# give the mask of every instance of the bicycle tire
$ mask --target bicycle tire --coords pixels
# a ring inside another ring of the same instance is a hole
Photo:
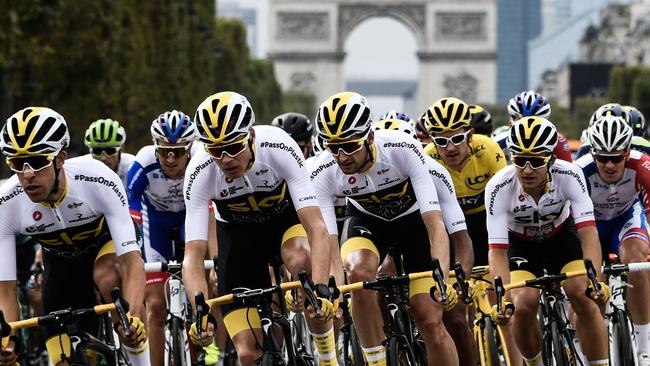
[[[396,337],[391,337],[388,344],[387,353],[387,366],[418,366],[413,350],[411,346],[402,342]]]
[[[94,339],[89,339],[86,344],[85,348],[82,352],[88,350],[92,351],[100,356],[104,361],[107,366],[116,366],[118,361],[116,358],[115,351],[109,346],[98,340]]]
[[[616,365],[625,366],[636,366],[635,356],[635,352],[630,335],[632,334],[629,325],[629,319],[626,314],[622,309],[617,309],[613,314],[610,321],[613,323],[612,338],[616,340],[617,346],[616,354],[617,352],[618,359],[614,360]]]
[[[288,363],[282,358],[272,354],[268,353],[263,353],[261,357],[260,365],[263,366],[284,366]]]
[[[572,366],[577,364],[577,360],[571,354],[570,346],[565,342],[572,342],[572,341],[565,332],[561,331],[560,330],[557,322],[553,321],[550,325],[552,345],[553,365],[562,366]]]
[[[291,322],[292,334],[293,349],[298,366],[313,366],[314,364],[313,357],[315,349],[314,349],[304,315],[299,313],[295,314]]]
[[[185,360],[185,352],[183,338],[181,335],[185,330],[182,319],[175,317],[171,319],[171,340],[170,345],[172,349],[170,353],[172,357],[173,366],[187,366],[187,360]]]
[[[350,324],[350,329],[348,333],[344,334],[343,345],[342,343],[343,364],[345,366],[365,366],[365,360],[354,325]]]
[[[486,357],[488,362],[488,366],[498,366],[502,365],[500,357],[499,345],[500,341],[498,332],[492,321],[486,317],[484,319],[484,323],[483,330],[487,348],[485,349]]]

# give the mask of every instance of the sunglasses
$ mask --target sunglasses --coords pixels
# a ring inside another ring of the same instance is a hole
[[[246,150],[246,148],[248,145],[248,136],[241,139],[225,145],[205,145],[204,148],[209,155],[218,160],[223,159],[224,155],[228,155],[229,157],[234,158]]]
[[[96,158],[98,158],[104,156],[108,157],[112,157],[117,155],[121,149],[121,147],[95,147],[89,149],[92,156]]]
[[[331,154],[335,156],[339,156],[340,152],[342,152],[347,155],[352,155],[361,150],[367,138],[365,137],[359,139],[337,143],[327,142],[324,143],[325,147]]]
[[[605,154],[592,154],[594,160],[602,164],[607,164],[608,162],[612,162],[613,164],[617,164],[623,162],[628,154],[611,154],[613,155]]]
[[[11,170],[17,173],[23,173],[26,166],[34,172],[40,171],[51,165],[54,159],[54,155],[32,155],[30,156],[22,156],[7,158],[6,161]]]
[[[175,158],[181,157],[186,154],[192,143],[186,145],[180,146],[167,146],[154,144],[155,149],[158,156],[168,157],[170,155]]]
[[[445,148],[450,142],[457,146],[461,144],[467,140],[468,136],[471,131],[469,130],[464,132],[453,135],[449,137],[433,137],[432,139],[435,144],[440,147]]]
[[[524,169],[529,164],[531,168],[535,170],[539,169],[545,166],[549,161],[551,157],[527,156],[512,156],[512,162],[517,168]]]

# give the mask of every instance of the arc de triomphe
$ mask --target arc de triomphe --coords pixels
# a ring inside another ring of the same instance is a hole
[[[423,111],[433,100],[446,96],[454,96],[462,98],[469,102],[494,103],[496,99],[496,0],[468,0],[461,2],[450,0],[270,0],[269,43],[269,57],[274,60],[276,76],[284,90],[299,90],[313,93],[318,104],[334,93],[345,90],[345,82],[343,74],[344,44],[349,33],[358,25],[369,18],[387,16],[402,22],[414,33],[417,43],[417,55],[419,62],[418,108]],[[373,40],[379,47],[384,47],[381,38]]]

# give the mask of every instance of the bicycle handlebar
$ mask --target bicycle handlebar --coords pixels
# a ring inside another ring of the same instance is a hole
[[[461,299],[464,303],[468,304],[472,303],[472,297],[469,292],[469,284],[467,281],[466,276],[461,266],[460,262],[454,262],[454,270],[455,276],[461,295]]]
[[[631,272],[650,271],[650,262],[637,262],[639,263],[617,264],[613,264],[602,268],[602,272],[608,275],[615,275],[627,272]]]
[[[430,289],[430,296],[435,302],[440,303],[445,303],[448,299],[446,292],[446,285],[440,264],[438,258],[432,258],[432,276],[437,285],[432,286]],[[435,294],[435,292],[438,288],[440,292],[440,296],[438,298]]]
[[[146,273],[171,272],[179,272],[182,268],[182,262],[171,261],[169,262],[155,262],[145,263],[144,268]],[[211,270],[215,268],[215,263],[214,259],[212,260],[204,260],[204,270]]]

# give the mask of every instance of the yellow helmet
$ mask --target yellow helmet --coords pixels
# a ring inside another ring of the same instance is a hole
[[[323,103],[319,107],[316,117],[316,127],[318,132],[325,141],[334,141],[347,140],[354,137],[364,136],[370,129],[371,124],[370,109],[366,98],[359,94],[354,92],[342,92],[331,96]]]
[[[199,140],[207,145],[211,145],[215,144],[224,145],[237,140],[248,132],[255,122],[255,117],[251,106],[245,96],[231,91],[227,91],[214,94],[206,98],[198,107],[194,119],[197,129]]]
[[[399,119],[393,118],[389,118],[387,119],[383,119],[377,122],[374,126],[373,130],[394,130],[403,132],[415,138],[416,136],[415,129],[413,125],[405,121]]]
[[[457,98],[448,97],[437,100],[428,108],[423,117],[425,127],[429,134],[435,134],[448,132],[470,127],[471,119],[470,107],[463,101]]]
[[[28,107],[15,113],[8,118],[0,133],[0,146],[2,153],[8,157],[27,155],[56,155],[63,149],[68,147],[70,138],[66,122],[60,114],[50,108],[40,107]]]
[[[537,155],[548,156],[552,155],[558,140],[556,127],[549,121],[542,117],[525,117],[516,121],[511,125],[507,141],[507,145],[512,155]]]

